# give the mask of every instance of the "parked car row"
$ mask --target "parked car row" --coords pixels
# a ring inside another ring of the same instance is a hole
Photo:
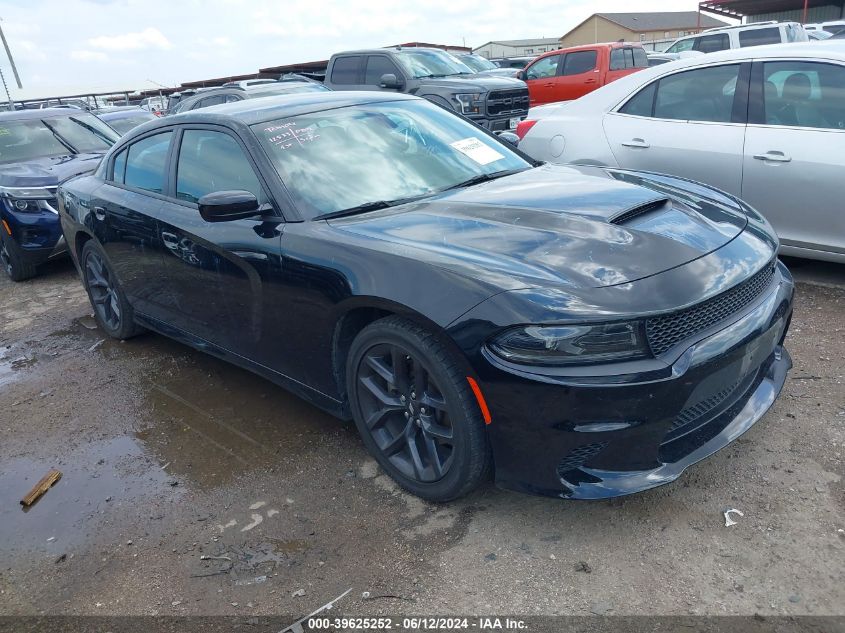
[[[845,169],[845,47],[837,41],[728,50],[664,64],[618,81],[576,101],[532,110],[531,117],[519,125],[520,149],[537,159],[557,163],[582,163],[670,174],[709,184],[749,203],[772,223],[780,237],[782,254],[845,262],[845,222],[839,178]]]

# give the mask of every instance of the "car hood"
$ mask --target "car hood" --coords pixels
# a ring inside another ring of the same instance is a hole
[[[546,285],[575,285],[581,287],[604,287],[632,282],[688,263],[722,247],[743,231],[749,220],[735,200],[706,187],[672,177],[590,167],[565,167],[548,165],[408,204],[364,215],[330,220],[330,224],[337,230],[373,240],[399,254],[490,281],[505,289]]]
[[[424,85],[443,87],[448,89],[478,91],[489,91],[493,90],[526,88],[526,84],[521,80],[511,77],[500,77],[491,75],[476,73],[477,74],[458,75],[439,78],[422,78],[418,80]]]
[[[0,165],[0,186],[15,187],[32,187],[55,186],[73,176],[95,170],[104,154],[98,153],[36,158],[25,162]]]

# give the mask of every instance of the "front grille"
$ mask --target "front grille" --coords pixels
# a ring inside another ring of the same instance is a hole
[[[557,469],[558,474],[561,478],[568,472],[578,468],[583,465],[586,461],[600,452],[607,446],[606,441],[579,446],[572,451],[559,462]]]
[[[663,441],[668,442],[682,436],[698,427],[705,418],[728,400],[742,386],[753,380],[755,373],[750,375],[743,377],[714,394],[682,410],[675,419]]]
[[[488,94],[486,106],[488,116],[519,116],[527,114],[529,107],[529,95],[527,89],[517,89],[513,90],[493,91]]]
[[[694,307],[675,313],[647,319],[646,328],[649,345],[653,354],[658,356],[671,348],[676,344],[703,331],[735,314],[755,300],[769,285],[774,274],[776,263],[772,262],[749,279],[733,288]]]

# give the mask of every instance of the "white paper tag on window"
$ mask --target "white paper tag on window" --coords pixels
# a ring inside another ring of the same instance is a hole
[[[483,166],[504,158],[504,156],[477,138],[472,137],[450,143],[451,147],[464,154],[479,164]]]

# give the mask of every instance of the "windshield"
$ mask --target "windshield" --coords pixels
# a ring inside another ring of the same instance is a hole
[[[119,136],[106,124],[93,115],[87,113],[64,117],[45,118],[43,122],[74,149],[77,153],[98,152],[105,151],[118,140]]]
[[[152,120],[156,119],[156,117],[150,113],[144,113],[140,113],[129,116],[107,120],[108,125],[120,134],[122,135],[137,126]]]
[[[480,72],[488,70],[493,70],[499,68],[497,66],[485,58],[478,55],[461,55],[459,60],[476,72]]]
[[[474,74],[473,70],[453,56],[443,51],[419,49],[420,50],[406,50],[398,52],[395,57],[403,67],[404,70],[414,78],[433,77],[439,77],[463,74]]]
[[[93,115],[81,112],[72,116],[13,121],[0,123],[0,163],[20,162],[37,158],[65,155],[73,153],[102,152],[108,149],[118,138],[118,134]]]
[[[411,101],[374,103],[330,110],[257,124],[251,127],[306,218],[310,218],[380,201],[394,201],[437,193],[475,177],[502,171],[526,169],[531,165],[500,142],[491,138],[463,119],[429,102]]]

